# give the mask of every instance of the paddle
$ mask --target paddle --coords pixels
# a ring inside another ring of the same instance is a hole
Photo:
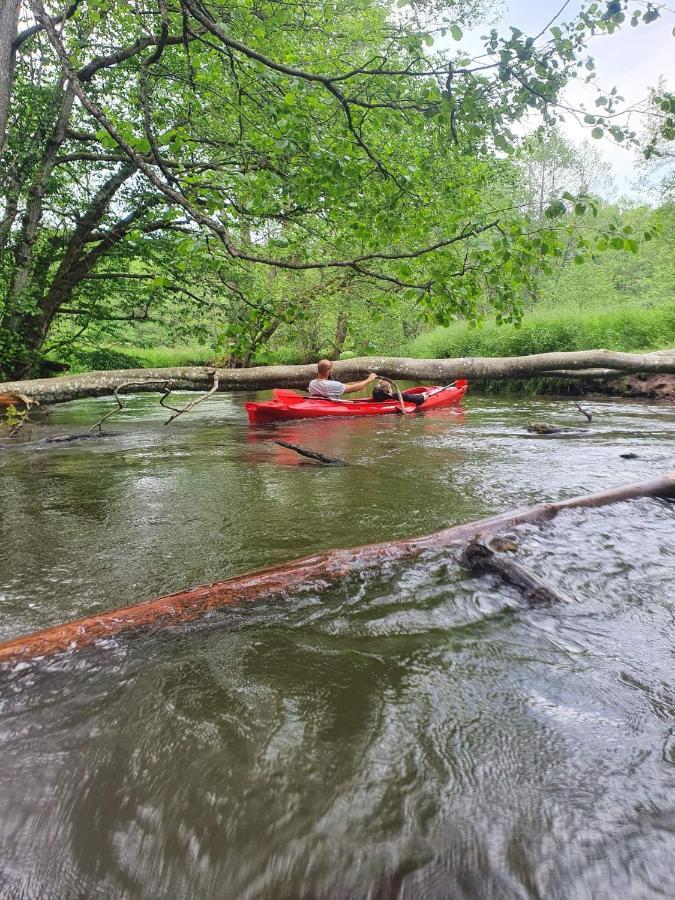
[[[464,387],[467,383],[467,381],[463,379],[459,379],[447,385],[438,387],[429,392],[427,399],[432,396],[455,386],[460,387]]]

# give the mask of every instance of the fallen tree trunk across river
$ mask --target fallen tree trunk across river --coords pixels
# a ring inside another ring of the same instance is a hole
[[[364,377],[370,371],[392,378],[436,384],[448,384],[459,378],[476,379],[507,379],[542,376],[588,377],[588,371],[601,371],[603,376],[639,373],[675,374],[675,349],[643,354],[622,353],[600,349],[572,352],[546,353],[520,357],[490,358],[473,357],[448,359],[428,359],[381,357],[363,357],[339,361],[334,364],[335,377],[346,381]],[[316,365],[284,365],[244,368],[186,367],[155,369],[130,369],[0,383],[0,398],[26,398],[44,404],[63,402],[85,397],[109,394],[125,385],[121,392],[134,393],[168,388],[172,390],[209,390],[217,379],[217,391],[256,390],[277,387],[305,387],[316,374]]]
[[[491,535],[524,523],[545,523],[564,510],[586,507],[596,507],[640,497],[675,497],[675,471],[665,476],[597,493],[524,508],[477,521],[451,527],[423,537],[381,543],[348,549],[335,549],[212,584],[154,599],[50,628],[0,644],[0,667],[47,657],[129,633],[153,630],[198,619],[209,611],[231,605],[268,599],[294,590],[336,582],[356,572],[379,566],[386,562],[418,556],[422,551],[463,544],[479,536]]]

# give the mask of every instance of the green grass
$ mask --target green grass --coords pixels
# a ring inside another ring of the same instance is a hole
[[[184,346],[182,347],[169,347],[135,348],[131,351],[135,357],[139,359],[141,367],[152,368],[158,368],[188,366],[192,365],[199,366],[212,364],[217,361],[218,354],[211,348],[199,346]]]
[[[254,365],[290,365],[301,364],[307,360],[303,358],[302,352],[297,348],[286,345],[281,345],[273,349],[264,349],[255,354],[252,363]]]
[[[201,347],[156,347],[152,348],[130,347],[123,348],[104,346],[94,349],[72,349],[69,354],[60,357],[55,361],[67,363],[70,373],[78,373],[99,370],[105,371],[132,368],[155,368],[176,367],[192,365],[206,365],[213,362],[217,356],[212,349]]]
[[[517,356],[556,351],[570,351],[599,348],[621,351],[649,350],[675,346],[675,301],[664,301],[652,307],[625,305],[606,310],[556,309],[528,313],[520,326],[488,324],[478,328],[472,328],[464,323],[445,328],[437,328],[418,337],[409,348],[410,355],[420,358],[447,358],[471,356]]]
[[[601,309],[595,308],[584,310],[575,307],[541,308],[527,314],[520,327],[490,323],[478,328],[459,323],[448,328],[437,328],[416,338],[404,353],[419,358],[445,358],[475,356],[516,356],[555,351],[571,351],[604,347],[613,350],[633,351],[675,347],[675,300],[663,300],[650,306],[633,303]],[[212,349],[200,346],[160,347],[117,346],[74,350],[59,360],[67,363],[73,373],[89,371],[131,368],[162,368],[213,364],[218,362],[218,353]],[[253,362],[258,365],[295,364],[307,361],[300,350],[289,344],[258,353]],[[548,383],[552,380],[536,379],[519,383],[518,391],[538,392],[543,389],[564,389],[564,382]],[[354,353],[344,353],[342,358],[347,358]],[[504,384],[490,386],[495,390]]]

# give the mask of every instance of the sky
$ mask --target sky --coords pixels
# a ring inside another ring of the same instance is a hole
[[[651,87],[663,76],[670,89],[675,89],[675,12],[664,8],[659,19],[649,24],[632,28],[629,23],[613,35],[600,35],[591,39],[588,52],[595,60],[598,84],[609,91],[614,85],[629,106],[646,98]],[[466,32],[459,46],[473,56],[482,51],[480,35],[486,33],[486,28],[496,27],[500,33],[508,33],[509,26],[519,27],[525,34],[537,35],[563,6],[563,0],[503,0],[501,7],[503,12],[493,21]],[[578,143],[588,138],[611,166],[618,195],[625,195],[640,199],[642,194],[636,184],[636,150],[617,145],[610,136],[598,141],[590,138],[590,131],[570,117],[560,126],[566,136]],[[591,113],[595,108],[596,89],[579,83],[570,86],[565,95],[570,105],[578,106],[583,100]],[[569,21],[578,13],[583,3],[570,0],[561,17],[561,21]],[[630,119],[631,129],[639,131],[642,117],[634,114]],[[647,4],[640,4],[644,11]]]

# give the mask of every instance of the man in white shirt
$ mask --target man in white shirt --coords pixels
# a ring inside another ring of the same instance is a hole
[[[317,397],[336,400],[341,398],[342,394],[356,392],[365,388],[377,378],[376,374],[371,372],[366,378],[358,382],[344,383],[332,379],[333,365],[331,361],[325,359],[318,362],[318,376],[309,383],[309,391],[310,397]]]

